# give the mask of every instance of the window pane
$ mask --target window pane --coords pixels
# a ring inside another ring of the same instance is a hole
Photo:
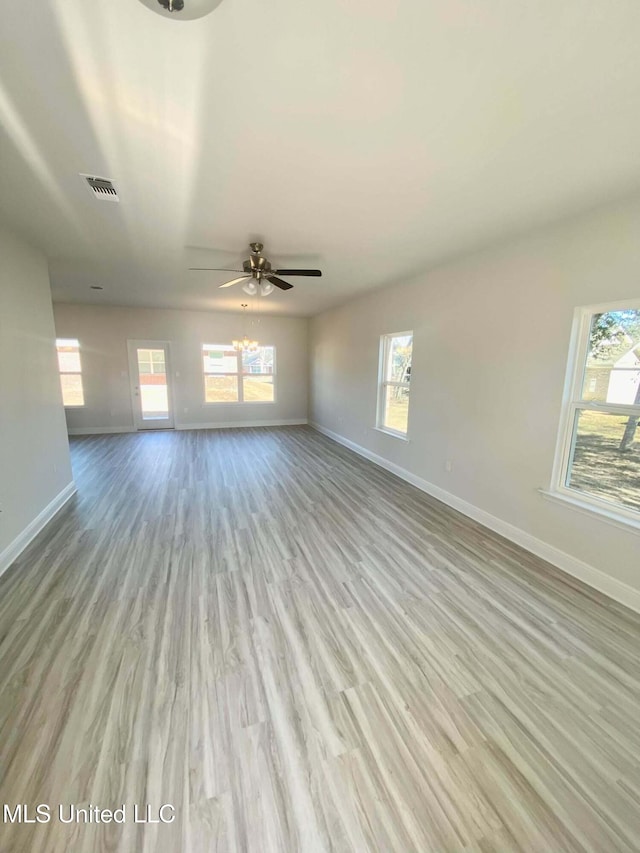
[[[640,310],[630,309],[629,310],[608,312],[594,315],[591,323],[589,345],[583,380],[582,399],[621,405],[640,403]]]
[[[256,352],[243,352],[242,356],[243,370],[245,373],[258,374],[273,374],[274,362],[274,354],[275,348],[271,346],[263,346],[257,348]]]
[[[205,378],[205,402],[238,402],[238,380],[237,376],[213,376],[207,375]]]
[[[273,402],[274,398],[274,393],[273,376],[245,375],[243,378],[243,398],[245,402]]]
[[[222,373],[238,373],[238,364],[237,353],[233,347],[229,345],[203,345],[203,367],[205,373],[221,374]]]
[[[151,369],[152,374],[165,374],[165,355],[164,351],[160,350],[161,351],[152,351],[151,356],[152,356]]]
[[[383,427],[389,429],[403,433],[407,433],[408,419],[409,389],[396,386],[386,386],[385,391],[384,412]]]
[[[58,360],[60,372],[80,373],[81,371],[80,355],[78,350],[67,349],[58,348]]]
[[[164,350],[160,349],[157,350],[137,349],[138,359],[139,374],[165,374],[165,357]]]
[[[640,510],[640,437],[638,433],[638,419],[622,415],[581,409],[577,414],[574,428],[575,440],[573,458],[566,484],[570,488],[590,494],[597,498]]]
[[[63,401],[64,406],[84,406],[84,399],[82,382],[82,378],[80,374],[61,374],[60,378],[61,382]]]
[[[401,382],[410,382],[412,350],[412,335],[406,335],[391,338],[388,350],[387,363],[385,370],[385,379],[388,381]]]

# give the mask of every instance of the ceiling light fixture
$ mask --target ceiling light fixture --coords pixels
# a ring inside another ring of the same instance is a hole
[[[256,295],[257,291],[257,283],[252,279],[249,280],[243,285],[242,290],[246,293],[251,296]]]
[[[238,340],[238,339],[232,341],[233,349],[249,352],[255,352],[258,348],[258,341],[249,339],[246,333],[246,310],[248,306],[245,302],[241,306],[243,310],[243,318],[244,316],[243,324],[245,328],[245,331],[242,339]]]
[[[139,0],[144,6],[164,17],[170,18],[174,20],[194,20],[203,17],[213,11],[221,2],[221,0]]]
[[[274,285],[267,281],[262,281],[260,289],[260,295],[263,297],[269,296],[274,290]]]

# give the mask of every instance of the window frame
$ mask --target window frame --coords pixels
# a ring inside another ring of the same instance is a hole
[[[243,369],[242,349],[236,351],[237,372],[208,373],[204,368],[204,348],[222,348],[229,351],[235,349],[231,343],[212,344],[204,342],[200,347],[200,360],[203,379],[203,406],[266,405],[273,405],[277,402],[276,361],[276,345],[267,343],[259,345],[258,349],[269,347],[273,349],[273,370],[271,374],[259,373],[252,373]],[[232,376],[238,378],[238,399],[234,401],[207,401],[206,396],[206,376]],[[244,400],[244,376],[273,376],[273,400]]]
[[[563,500],[576,507],[603,516],[612,521],[640,531],[640,512],[618,503],[600,498],[567,485],[575,449],[577,416],[580,411],[590,411],[616,414],[623,416],[640,416],[640,405],[628,404],[612,404],[583,399],[584,382],[587,363],[592,317],[597,314],[629,309],[640,310],[640,299],[594,304],[577,308],[574,313],[561,410],[560,423],[549,490],[542,494]]]
[[[386,366],[393,339],[410,336],[412,340],[412,351],[411,368],[413,377],[413,345],[414,331],[405,331],[403,332],[388,333],[380,335],[379,350],[379,359],[377,393],[376,420],[375,428],[379,431],[402,440],[409,441],[409,425],[411,390],[411,382],[399,382],[386,379]],[[407,389],[409,398],[407,416],[407,428],[406,432],[399,431],[385,425],[384,418],[388,387],[401,387]]]
[[[64,409],[82,409],[86,407],[86,398],[84,386],[83,375],[81,352],[81,347],[79,339],[71,338],[56,338],[56,354],[61,392],[62,400]],[[83,402],[82,404],[65,404],[64,399],[64,392],[62,388],[62,375],[67,376],[79,376]],[[77,351],[80,369],[71,371],[61,369],[59,358],[59,347],[66,346],[77,345]]]

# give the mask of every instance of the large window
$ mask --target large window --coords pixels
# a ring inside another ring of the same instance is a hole
[[[229,344],[203,344],[202,349],[205,393],[205,403],[275,402],[275,346],[259,346],[253,351],[237,351]]]
[[[640,417],[640,304],[579,310],[577,318],[559,448],[554,484],[555,491],[635,521],[640,521],[640,437],[637,430]]]
[[[383,335],[380,344],[380,360],[377,427],[398,436],[407,436],[408,422],[412,351],[412,332]]]
[[[84,407],[84,398],[79,341],[75,339],[58,339],[56,342],[63,401],[64,407]]]

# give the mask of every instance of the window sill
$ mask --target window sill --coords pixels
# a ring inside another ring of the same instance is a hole
[[[564,492],[539,489],[539,493],[546,499],[566,506],[588,515],[597,515],[603,521],[625,531],[640,534],[640,519],[631,518],[619,512],[613,507],[609,507],[577,496],[567,494]]]
[[[408,443],[410,440],[407,435],[406,435],[376,426],[373,429],[388,436],[395,438]]]

